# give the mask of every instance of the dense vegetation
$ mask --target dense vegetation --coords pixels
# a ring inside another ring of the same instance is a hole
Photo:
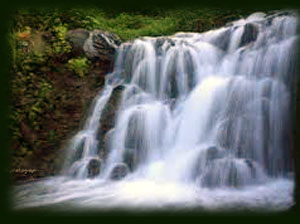
[[[36,169],[34,177],[54,174],[58,172],[62,160],[61,149],[67,138],[78,129],[91,101],[103,84],[104,74],[112,68],[104,64],[97,67],[84,55],[77,55],[72,53],[70,44],[66,39],[67,32],[72,29],[83,28],[88,30],[99,29],[115,33],[124,41],[143,36],[151,36],[170,35],[180,31],[201,32],[222,26],[228,22],[250,14],[251,12],[243,10],[231,10],[188,8],[181,9],[155,9],[130,12],[121,12],[117,10],[85,9],[72,9],[68,10],[52,9],[18,10],[12,17],[8,39],[10,44],[11,52],[11,123],[10,127],[12,136],[11,149],[11,168],[14,172],[14,178],[20,178],[18,169]]]

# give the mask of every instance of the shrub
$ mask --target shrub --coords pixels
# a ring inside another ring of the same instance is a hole
[[[90,62],[86,57],[81,57],[79,58],[73,58],[68,61],[68,68],[80,77],[83,77],[89,72]]]

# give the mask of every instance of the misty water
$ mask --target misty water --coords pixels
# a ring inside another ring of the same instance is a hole
[[[236,211],[246,209],[261,211],[274,211],[287,209],[293,205],[294,179],[293,136],[292,132],[296,69],[297,25],[297,16],[292,12],[278,12],[270,15],[255,13],[245,19],[241,19],[221,28],[203,33],[178,33],[172,36],[151,38],[145,37],[123,44],[119,47],[114,70],[111,74],[107,74],[105,86],[95,99],[83,128],[71,139],[67,148],[65,165],[61,175],[13,187],[15,208],[27,208],[49,206],[62,210],[68,209],[96,209],[107,210],[119,208],[141,210],[170,208],[174,209],[227,210]],[[104,136],[100,136],[102,113],[117,88],[122,89],[114,120],[114,127]]]

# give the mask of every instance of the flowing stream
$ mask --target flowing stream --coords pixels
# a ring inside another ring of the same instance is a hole
[[[67,151],[66,161],[62,175],[15,187],[15,208],[21,208],[48,206],[55,206],[60,209],[73,208],[98,208],[103,210],[121,208],[140,210],[172,208],[176,209],[199,208],[203,210],[234,210],[249,209],[269,211],[285,210],[293,205],[294,178],[293,141],[293,103],[295,92],[297,31],[297,16],[292,12],[278,12],[270,15],[255,13],[247,18],[233,22],[222,28],[203,33],[178,33],[173,36],[152,38],[146,37],[122,44],[119,48],[114,71],[106,76],[106,85],[96,98],[83,128],[70,141]],[[117,87],[122,89],[114,120],[114,127],[103,136],[99,135],[101,128],[101,115]],[[98,144],[105,140],[105,144]]]

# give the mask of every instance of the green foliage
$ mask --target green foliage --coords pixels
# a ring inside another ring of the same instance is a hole
[[[62,20],[68,25],[70,29],[78,28],[95,29],[100,29],[112,32],[120,36],[125,41],[137,38],[137,37],[146,36],[173,35],[176,32],[182,31],[193,32],[202,32],[210,29],[219,27],[232,20],[237,19],[243,16],[247,16],[250,12],[243,10],[229,10],[201,8],[187,8],[163,9],[142,10],[135,12],[126,12],[110,11],[96,8],[88,9],[75,9],[64,11]]]
[[[32,29],[37,30],[51,32],[56,35],[55,38],[59,43],[54,44],[54,52],[68,51],[68,47],[64,48],[65,42],[64,37],[67,30],[79,28],[92,29],[100,29],[113,32],[120,36],[124,40],[130,40],[142,36],[149,35],[147,36],[170,35],[178,31],[201,32],[210,29],[222,26],[227,22],[251,14],[247,10],[228,10],[213,8],[186,8],[178,8],[164,9],[156,8],[131,12],[126,11],[122,12],[112,10],[96,8],[75,8],[67,10],[51,9],[46,9],[24,10],[18,12],[15,17],[14,27],[18,29],[23,29],[25,24]]]
[[[68,32],[67,26],[60,24],[58,25],[53,27],[53,32],[55,36],[55,38],[53,38],[52,45],[52,49],[54,54],[59,54],[68,53],[71,51],[71,47],[69,43],[67,42],[66,38],[67,30]]]
[[[39,98],[48,99],[50,96],[50,94],[53,88],[51,84],[47,82],[43,82],[40,84],[39,91]]]
[[[85,57],[81,57],[79,58],[73,58],[68,61],[68,68],[78,75],[80,77],[84,77],[89,71],[90,64],[89,60]]]

